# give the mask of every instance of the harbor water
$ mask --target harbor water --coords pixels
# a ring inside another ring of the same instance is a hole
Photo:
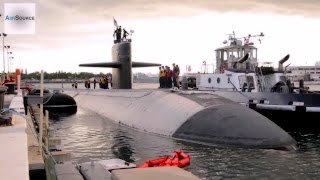
[[[78,108],[78,112],[71,116],[64,117],[52,115],[50,125],[53,130],[51,135],[62,139],[64,145],[64,149],[72,153],[72,160],[77,163],[114,158],[118,158],[138,164],[142,163],[146,160],[170,154],[175,150],[182,150],[191,156],[191,165],[185,168],[202,179],[319,179],[320,175],[320,135],[314,134],[301,134],[297,131],[290,134],[298,141],[299,151],[293,151],[268,150],[254,149],[237,149],[217,147],[202,145],[155,135],[148,133],[140,132],[125,126],[116,123],[107,118],[103,117],[96,113],[82,108]],[[55,85],[50,85],[45,87],[51,88]]]

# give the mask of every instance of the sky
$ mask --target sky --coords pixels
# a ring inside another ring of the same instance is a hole
[[[99,68],[79,67],[78,65],[84,63],[106,62],[111,61],[111,48],[113,44],[113,17],[117,20],[118,24],[125,28],[134,30],[132,46],[132,61],[156,62],[164,65],[179,64],[183,73],[186,65],[190,65],[194,73],[200,71],[201,65],[204,60],[209,64],[214,63],[215,59],[214,49],[223,46],[222,42],[227,39],[227,34],[235,32],[237,36],[246,36],[252,34],[265,33],[261,44],[254,41],[258,49],[258,58],[260,62],[267,61],[276,63],[285,55],[290,54],[289,65],[312,65],[320,59],[319,49],[320,35],[320,0],[314,0],[218,0],[101,0],[41,0],[27,1],[3,0],[4,3],[23,2],[29,2],[36,3],[36,33],[32,35],[8,35],[5,41],[5,45],[10,45],[14,56],[13,67],[27,69],[28,73],[43,70],[49,72],[63,71],[68,72],[79,72],[106,73],[112,70],[107,68]],[[132,72],[157,73],[157,67],[152,68],[137,68]],[[0,28],[3,33],[3,15]],[[0,6],[1,15],[3,13],[3,2]],[[0,63],[0,69],[3,69],[2,63]]]

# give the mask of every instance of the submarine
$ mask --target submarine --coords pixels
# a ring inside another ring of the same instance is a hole
[[[43,100],[42,98],[43,106],[44,110],[48,110],[50,114],[54,113],[57,114],[70,115],[75,114],[77,111],[77,105],[73,97],[72,97],[67,94],[59,92],[52,92],[48,89],[44,89],[43,92]],[[29,98],[40,96],[40,89],[38,88],[33,88],[28,92],[28,96],[24,96],[23,101],[24,103],[25,113],[27,116],[27,107],[29,103],[28,97]]]
[[[112,62],[92,63],[78,65],[81,67],[107,67],[112,68],[113,82],[112,89],[108,90],[104,89],[97,89],[93,91],[81,90],[70,90],[65,92],[74,98],[78,106],[95,112],[100,115],[115,122],[135,129],[140,131],[192,142],[217,146],[243,148],[275,149],[292,150],[296,150],[296,141],[286,132],[267,118],[251,109],[215,94],[198,92],[184,91],[180,91],[174,92],[167,89],[132,89],[132,68],[139,67],[159,66],[162,64],[141,62],[135,62],[131,60],[131,46],[132,38],[125,40],[115,40],[112,49]]]

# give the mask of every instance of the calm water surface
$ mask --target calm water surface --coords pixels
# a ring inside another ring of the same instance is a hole
[[[175,150],[183,150],[191,156],[191,165],[185,168],[202,179],[306,179],[320,179],[320,135],[310,134],[290,133],[298,141],[299,151],[293,152],[271,150],[237,149],[211,147],[172,139],[144,133],[132,129],[118,124],[91,111],[79,108],[75,115],[67,117],[51,117],[51,127],[55,130],[52,135],[63,139],[64,148],[72,153],[72,160],[80,163],[89,161],[114,158],[118,158],[138,164],[142,163],[148,159],[170,154]],[[153,84],[141,83],[132,86],[137,89],[144,88],[157,88],[158,84]],[[45,84],[45,88],[61,88],[62,84]],[[71,84],[64,84],[65,89],[71,89]],[[78,89],[84,89],[84,84],[79,84]]]
[[[114,158],[118,158],[139,164],[148,159],[170,154],[175,150],[183,150],[191,156],[191,165],[185,168],[202,179],[320,179],[320,136],[295,133],[292,134],[299,143],[300,150],[293,152],[270,150],[237,149],[210,147],[186,142],[144,133],[132,129],[118,124],[93,112],[79,108],[77,113],[73,116],[56,118],[52,116],[51,127],[55,130],[52,135],[63,139],[64,148],[72,153],[72,160],[78,162],[86,162],[92,160],[97,160]]]

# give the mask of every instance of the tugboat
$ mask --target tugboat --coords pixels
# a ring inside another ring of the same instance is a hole
[[[229,35],[229,39],[223,42],[226,46],[216,49],[216,68],[213,74],[207,72],[195,74],[197,90],[204,91],[210,91],[210,92],[250,107],[273,121],[282,128],[288,131],[313,131],[320,132],[320,122],[315,118],[320,116],[320,94],[314,93],[307,90],[303,87],[303,81],[301,81],[299,87],[294,87],[290,77],[286,74],[286,70],[289,65],[285,66],[283,64],[290,58],[289,54],[280,59],[278,65],[277,69],[271,66],[272,63],[264,63],[259,67],[257,49],[251,39],[256,38],[261,42],[261,37],[265,37],[263,33],[256,35],[249,35],[245,37],[237,38],[234,33]]]

